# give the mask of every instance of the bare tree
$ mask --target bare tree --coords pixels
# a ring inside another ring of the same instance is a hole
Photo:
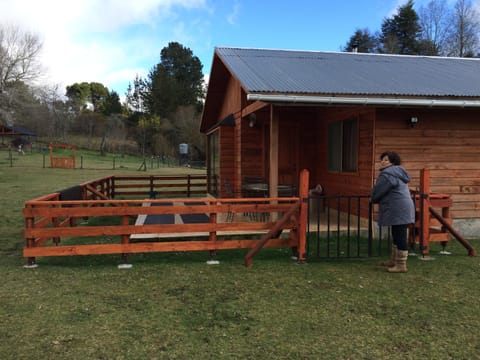
[[[432,0],[425,6],[427,7],[422,6],[419,11],[419,23],[421,27],[421,35],[422,41],[429,47],[425,52],[431,55],[447,55],[446,48],[449,35],[452,33],[452,13],[447,4],[447,0]]]
[[[33,33],[24,31],[17,26],[11,25],[0,25],[0,93],[4,91],[9,83],[21,82],[27,82],[38,78],[42,71],[38,59],[43,45],[39,37]]]
[[[448,41],[448,56],[469,57],[475,56],[478,52],[479,46],[480,26],[479,15],[472,5],[471,0],[457,0],[454,6],[452,18],[453,28]]]
[[[53,85],[45,85],[38,88],[36,92],[37,96],[47,111],[47,115],[41,119],[42,127],[43,132],[52,135],[57,139],[65,140],[65,139],[69,133],[76,115],[69,107],[67,103],[62,98],[60,92],[60,85],[55,84]]]

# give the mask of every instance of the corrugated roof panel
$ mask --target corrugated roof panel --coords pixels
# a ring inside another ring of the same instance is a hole
[[[358,95],[362,94],[400,96],[439,96],[476,97],[480,96],[480,59],[475,59],[371,54],[276,50],[261,49],[217,48],[216,51],[226,65],[239,80],[248,92],[287,93],[344,94]]]

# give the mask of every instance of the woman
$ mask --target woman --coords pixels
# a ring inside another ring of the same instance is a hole
[[[410,177],[404,168],[400,166],[401,162],[399,155],[396,152],[388,151],[381,154],[380,159],[381,163],[380,170],[380,174],[371,192],[371,202],[379,204],[378,223],[379,226],[391,226],[391,232],[393,240],[392,251],[392,260],[391,267],[388,268],[388,272],[397,273],[407,271],[406,263],[408,255],[407,240],[407,226],[415,222],[415,210],[408,186],[410,181]]]

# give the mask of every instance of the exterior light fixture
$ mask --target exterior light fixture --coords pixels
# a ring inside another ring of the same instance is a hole
[[[256,115],[257,114],[253,113],[248,116],[248,126],[251,128],[255,127],[256,123]]]
[[[418,118],[416,117],[410,117],[408,121],[409,124],[411,128],[415,128],[418,122]]]

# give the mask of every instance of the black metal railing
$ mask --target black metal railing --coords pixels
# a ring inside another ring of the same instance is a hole
[[[320,195],[308,197],[309,209],[307,232],[307,251],[309,257],[332,258],[363,258],[389,255],[391,242],[389,229],[376,226],[373,220],[373,208],[368,195]]]

